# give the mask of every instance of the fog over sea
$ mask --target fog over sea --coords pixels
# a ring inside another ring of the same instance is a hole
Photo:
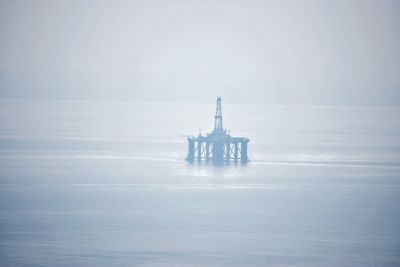
[[[217,166],[209,164],[190,164],[185,161],[187,150],[186,136],[209,133],[212,129],[215,106],[213,98],[209,104],[178,104],[37,100],[0,100],[0,266],[333,266],[400,266],[400,108],[358,107],[234,105],[225,103],[222,95],[223,128],[230,129],[233,136],[245,136],[250,139],[248,164]]]

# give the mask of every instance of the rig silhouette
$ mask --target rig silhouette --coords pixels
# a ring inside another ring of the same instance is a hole
[[[210,161],[215,164],[221,164],[225,162],[238,162],[245,163],[248,161],[247,150],[247,145],[250,140],[245,137],[233,137],[223,129],[221,102],[221,98],[218,96],[215,117],[214,127],[213,131],[205,136],[202,136],[200,132],[197,137],[192,136],[187,138],[188,144],[188,152],[187,161],[192,162],[205,160],[206,162]]]

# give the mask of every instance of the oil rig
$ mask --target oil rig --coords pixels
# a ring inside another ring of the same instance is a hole
[[[247,150],[247,145],[250,140],[245,137],[233,137],[223,129],[221,102],[221,98],[218,96],[217,101],[216,112],[214,118],[214,127],[213,131],[205,136],[201,135],[201,133],[196,137],[192,136],[187,138],[188,144],[188,152],[187,161],[192,162],[205,160],[206,162],[210,161],[215,164],[222,164],[226,162],[238,162],[245,163],[248,161]]]

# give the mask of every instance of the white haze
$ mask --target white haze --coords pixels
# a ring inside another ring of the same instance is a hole
[[[236,103],[315,105],[396,106],[400,105],[400,1],[394,1],[48,1],[2,1],[0,3],[0,97],[91,100],[119,100],[157,102],[211,102],[220,94],[227,102]]]
[[[251,1],[167,1],[132,1],[50,0],[8,1],[0,0],[0,266],[58,266],[62,267],[111,266],[219,266],[399,267],[400,257],[400,1]],[[248,164],[227,164],[216,166],[203,162],[187,163],[187,136],[207,135],[213,129],[216,96],[222,96],[223,126],[233,137],[249,137]]]

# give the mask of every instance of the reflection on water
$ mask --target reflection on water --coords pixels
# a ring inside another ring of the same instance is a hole
[[[200,128],[207,132],[213,127],[214,105],[145,104],[94,102],[26,101],[1,100],[0,106],[0,266],[108,266],[112,265],[179,266],[400,266],[400,216],[398,204],[400,200],[400,125],[398,108],[352,108],[225,105],[224,122],[233,135],[249,137],[249,163],[245,165],[216,166],[203,163],[190,164],[185,161],[187,146],[185,136]]]

